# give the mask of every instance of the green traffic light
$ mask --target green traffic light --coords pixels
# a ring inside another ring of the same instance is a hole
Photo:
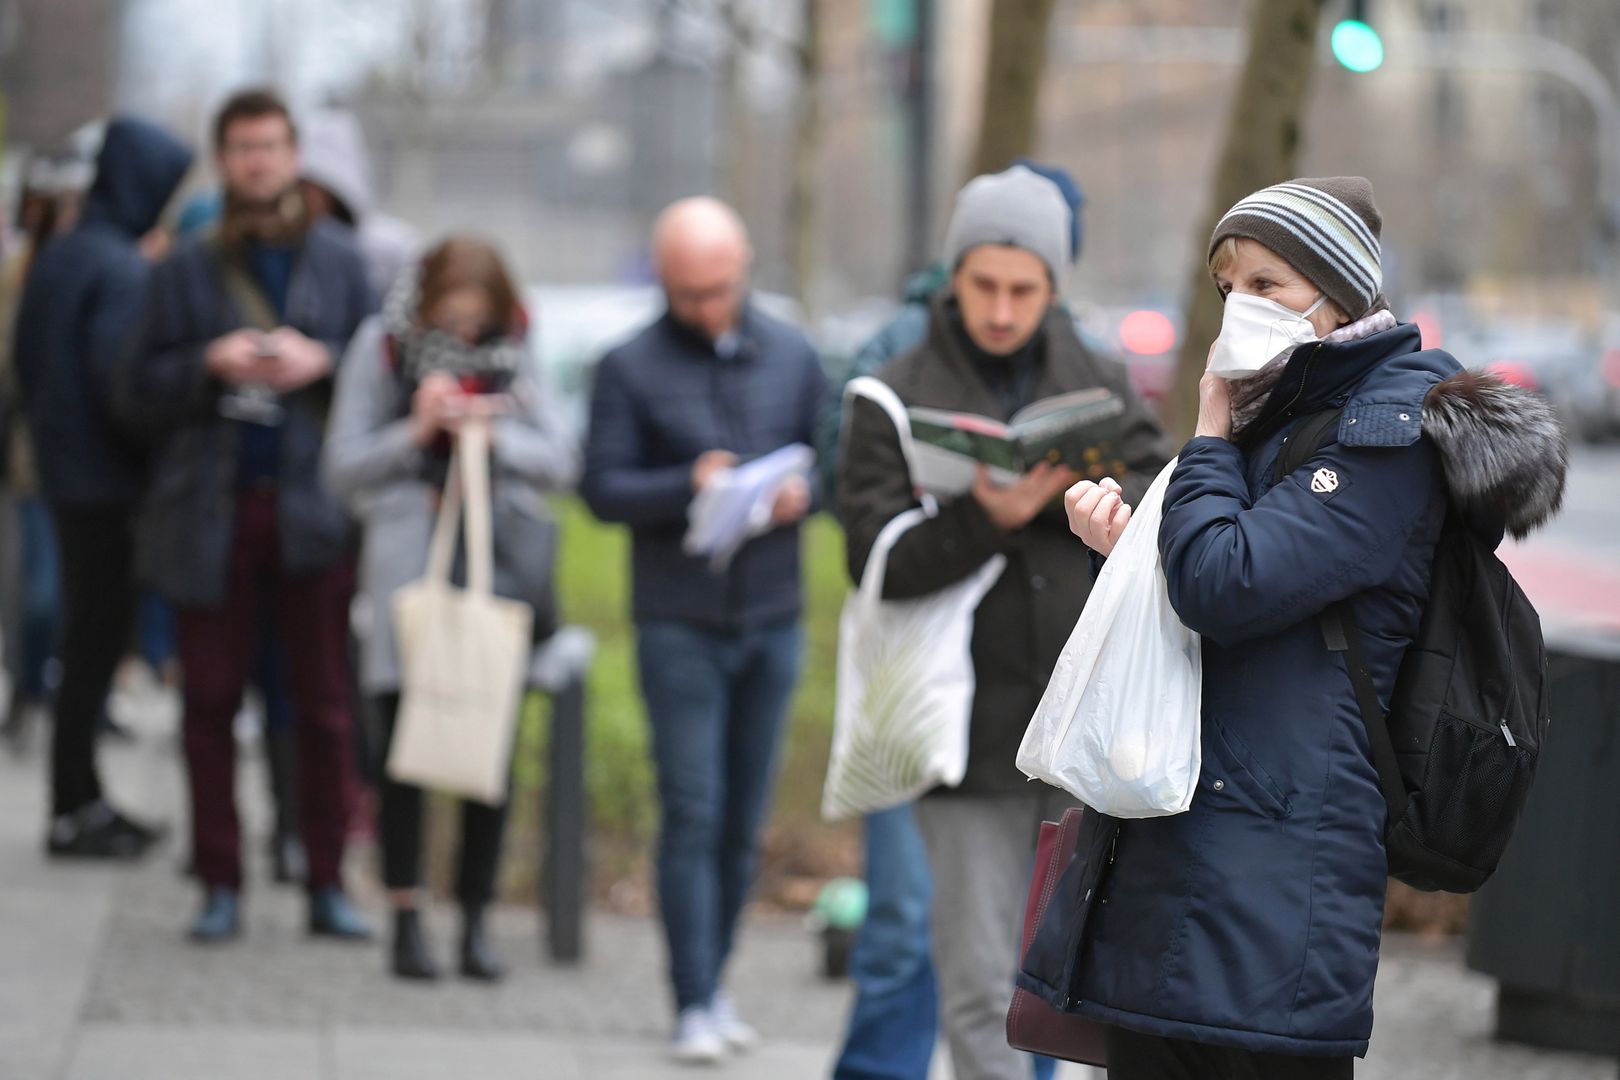
[[[1384,58],[1384,48],[1379,33],[1365,22],[1354,19],[1347,19],[1339,22],[1333,29],[1330,40],[1332,54],[1345,67],[1353,72],[1364,73],[1374,71],[1382,65]]]

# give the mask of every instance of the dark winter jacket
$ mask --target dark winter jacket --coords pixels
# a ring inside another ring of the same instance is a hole
[[[43,496],[56,504],[133,507],[141,495],[144,451],[115,421],[110,400],[113,365],[138,327],[143,295],[150,271],[136,244],[154,226],[191,164],[192,152],[163,129],[144,121],[120,116],[109,124],[80,222],[70,233],[45,247],[31,269],[15,327],[15,358]]]
[[[741,631],[796,617],[802,609],[799,526],[778,528],[745,544],[724,572],[712,572],[704,559],[683,553],[693,464],[706,450],[727,450],[747,459],[796,443],[811,444],[827,384],[812,346],[798,330],[748,305],[740,325],[741,344],[735,356],[720,358],[712,344],[666,315],[605,356],[597,369],[581,494],[599,519],[630,525],[633,539],[634,616],[637,621],[670,620],[686,622],[723,632]]]
[[[221,417],[219,401],[224,385],[206,370],[205,350],[213,340],[250,324],[228,291],[220,268],[218,243],[211,234],[189,240],[154,271],[144,326],[137,348],[121,363],[118,404],[128,423],[140,425],[155,440],[150,483],[137,528],[137,569],[143,580],[175,604],[208,608],[224,600],[238,475],[237,459],[242,423]],[[281,563],[285,573],[295,576],[321,571],[346,553],[352,540],[348,515],[321,485],[318,468],[333,381],[332,375],[280,399],[285,412],[279,431],[277,496]],[[295,258],[282,323],[327,346],[336,369],[353,333],[375,306],[361,260],[348,228],[324,219],[311,225]]]
[[[1421,351],[1417,328],[1401,325],[1359,341],[1300,347],[1243,444],[1198,437],[1186,445],[1165,499],[1159,544],[1171,602],[1186,625],[1203,636],[1202,773],[1190,811],[1173,817],[1122,822],[1094,815],[1026,959],[1019,983],[1059,1007],[1143,1032],[1259,1051],[1308,1056],[1362,1056],[1368,1047],[1387,871],[1382,835],[1387,813],[1344,661],[1324,646],[1317,618],[1332,602],[1351,599],[1378,694],[1387,702],[1403,653],[1418,628],[1448,493],[1496,542],[1504,526],[1523,531],[1555,510],[1563,483],[1562,433],[1540,400],[1505,390],[1483,408],[1473,380],[1443,351]],[[1288,433],[1300,417],[1343,405],[1338,438],[1275,486],[1271,475]]]
[[[922,596],[962,580],[999,552],[1007,557],[1007,567],[977,609],[971,645],[977,686],[971,718],[969,764],[958,793],[997,794],[1026,790],[1028,782],[1014,764],[1017,746],[1088,596],[1092,577],[1085,554],[1069,531],[1060,503],[1014,534],[1002,533],[971,493],[942,501],[939,515],[906,531],[890,552],[883,591],[888,600]],[[849,573],[858,582],[880,530],[899,513],[918,505],[894,428],[887,414],[864,398],[851,404],[839,461],[838,512],[846,527]],[[1033,399],[1102,386],[1121,396],[1128,406],[1119,450],[1129,472],[1120,478],[1131,501],[1139,497],[1169,457],[1161,431],[1130,387],[1123,366],[1093,354],[1076,339],[1069,316],[1053,307],[1044,322],[1044,360],[1034,379]],[[1007,408],[973,367],[949,315],[949,299],[940,294],[932,305],[929,332],[922,345],[879,369],[877,377],[891,386],[906,405],[952,409],[1008,420]]]

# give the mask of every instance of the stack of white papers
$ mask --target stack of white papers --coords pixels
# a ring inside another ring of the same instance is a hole
[[[792,444],[737,466],[714,473],[707,485],[694,499],[688,510],[689,527],[682,546],[688,555],[707,557],[713,571],[723,572],[746,542],[769,531],[774,503],[783,486],[796,477],[807,478],[814,463],[814,450],[803,444]]]

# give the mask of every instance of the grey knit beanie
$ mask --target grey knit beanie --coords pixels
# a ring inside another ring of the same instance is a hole
[[[1235,204],[1218,222],[1208,247],[1211,260],[1222,241],[1235,236],[1255,240],[1280,255],[1324,292],[1353,321],[1388,305],[1382,294],[1381,247],[1380,242],[1381,217],[1373,201],[1371,184],[1363,177],[1299,178],[1259,190]]]
[[[1058,293],[1064,289],[1071,263],[1070,248],[1071,211],[1057,185],[1020,164],[1000,173],[979,176],[968,183],[958,195],[945,238],[944,261],[953,271],[972,248],[987,244],[1014,246],[1031,252],[1043,261]]]

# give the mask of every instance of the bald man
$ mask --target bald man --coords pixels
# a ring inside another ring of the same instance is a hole
[[[681,550],[690,502],[721,469],[794,443],[811,444],[827,389],[814,349],[799,331],[762,313],[749,299],[750,246],[744,226],[732,209],[712,199],[690,199],[667,207],[652,230],[652,254],[666,297],[666,312],[635,338],[605,355],[597,371],[582,493],[599,519],[630,525],[633,541],[633,607],[641,685],[650,722],[662,817],[657,857],[659,897],[677,1020],[671,1051],[680,1061],[715,1062],[758,1041],[723,988],[724,967],[754,873],[759,830],[769,802],[776,752],[802,654],[800,527],[812,504],[807,483],[793,483],[775,501],[772,530],[746,544],[723,571]]]

